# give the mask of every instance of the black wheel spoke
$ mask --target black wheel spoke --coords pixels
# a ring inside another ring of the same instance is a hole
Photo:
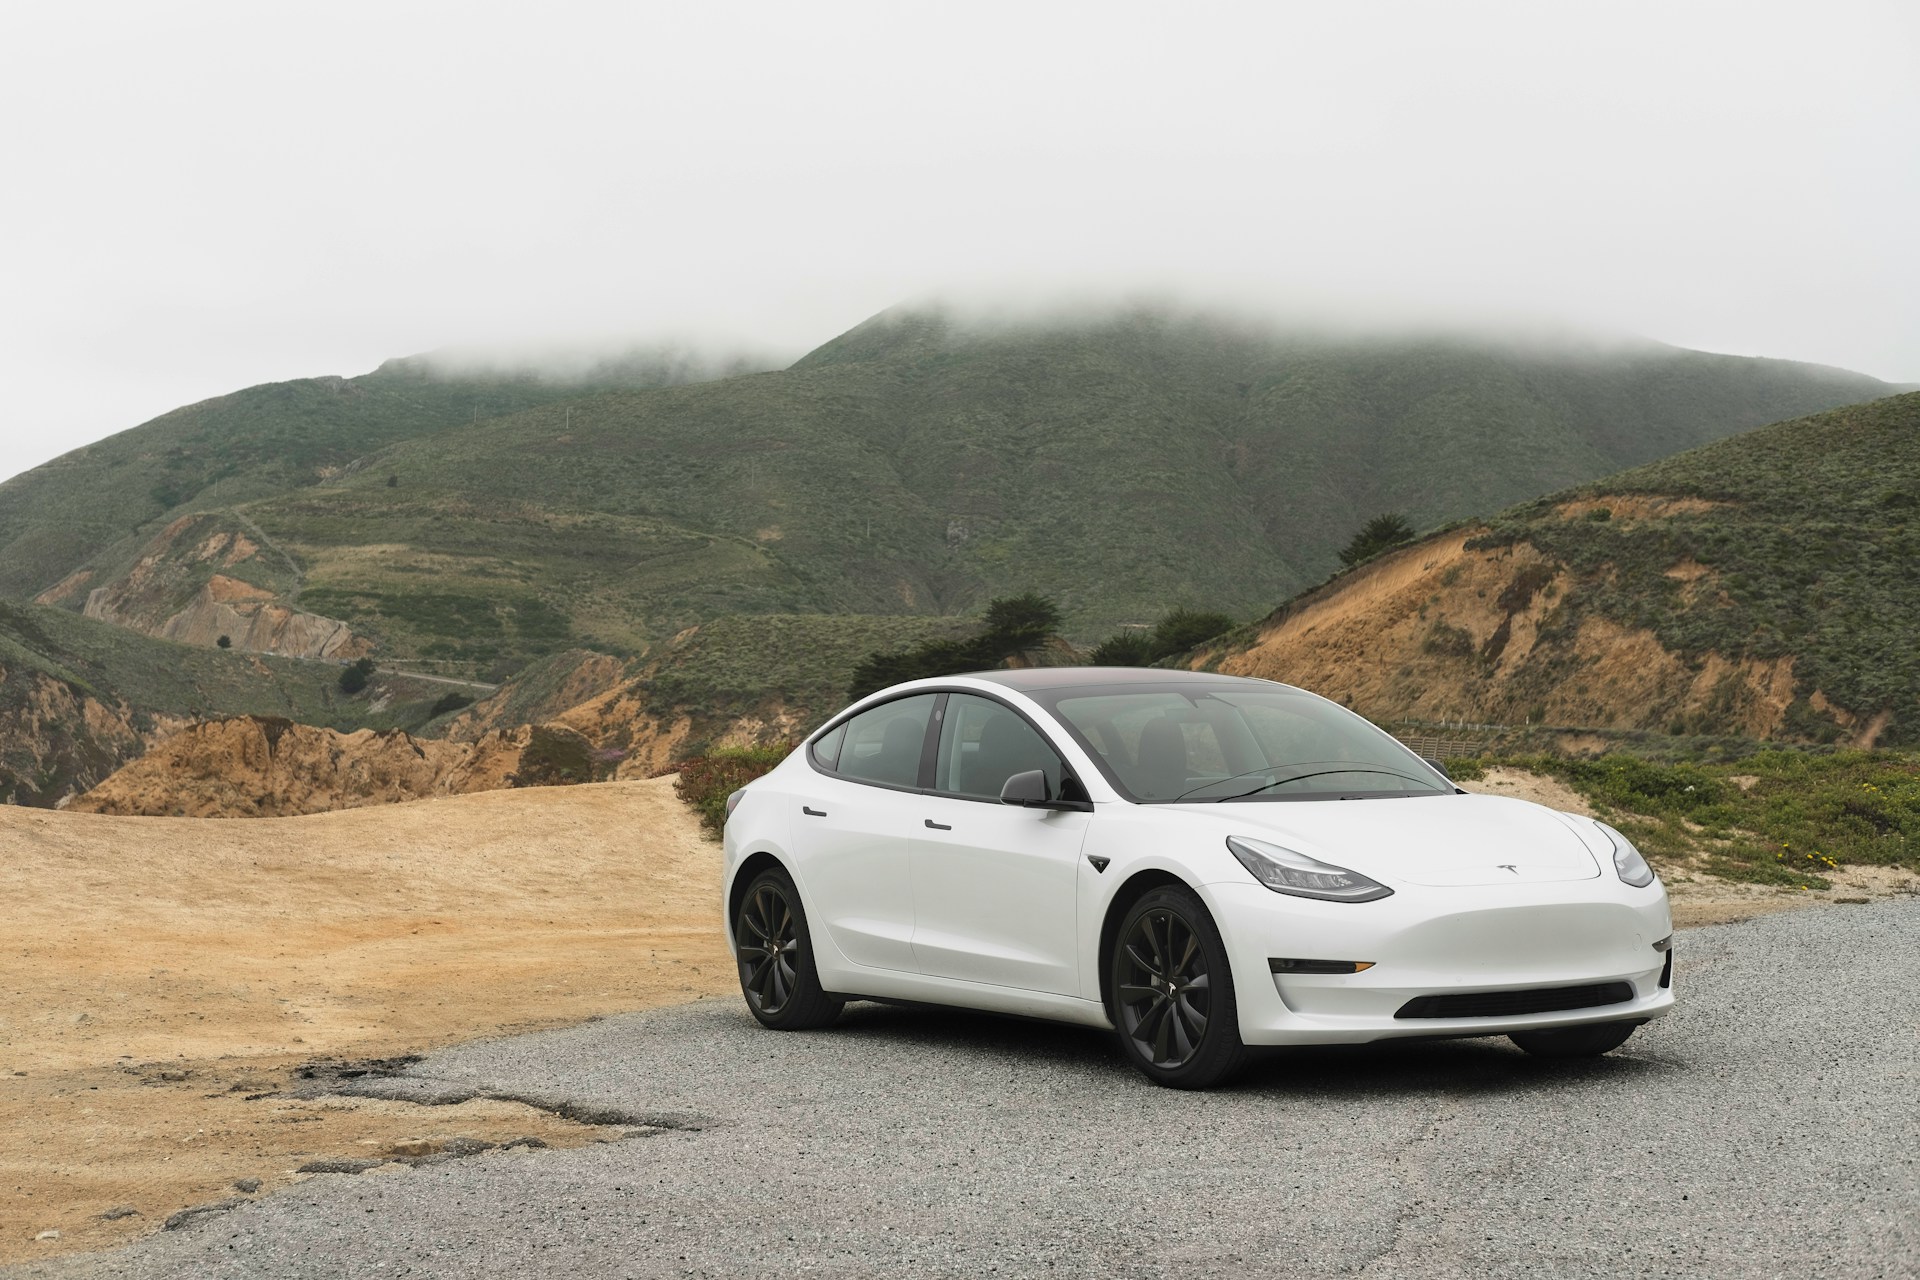
[[[1164,974],[1168,972],[1167,953],[1170,948],[1162,946],[1158,930],[1154,928],[1155,922],[1154,917],[1149,916],[1146,922],[1146,939],[1155,959],[1151,969],[1157,974]]]
[[[1198,936],[1189,930],[1186,946],[1178,963],[1174,965],[1171,974],[1177,976],[1186,972],[1189,965],[1196,955],[1198,948]]]
[[[769,966],[771,978],[770,985],[774,994],[775,1008],[784,1006],[792,989],[792,987],[786,967],[777,962]]]
[[[1176,1007],[1183,1020],[1190,1029],[1196,1040],[1206,1032],[1207,1016],[1193,1005],[1184,994],[1176,998]]]
[[[1126,948],[1127,955],[1137,968],[1150,976],[1158,977],[1161,971],[1154,963],[1141,954],[1137,946],[1130,944]]]

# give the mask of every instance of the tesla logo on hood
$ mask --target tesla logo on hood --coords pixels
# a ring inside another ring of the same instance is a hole
[[[1513,864],[1495,864],[1498,869],[1504,869],[1518,875],[1517,865]]]

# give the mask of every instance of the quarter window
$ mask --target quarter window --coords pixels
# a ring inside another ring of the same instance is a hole
[[[936,762],[936,789],[948,794],[997,800],[1009,776],[1037,769],[1046,773],[1049,796],[1061,795],[1063,767],[1059,755],[1027,721],[1003,705],[991,699],[968,694],[951,693],[945,710]]]
[[[842,723],[817,739],[811,747],[815,764],[824,770],[831,771],[836,770],[838,757],[846,731],[846,724]]]
[[[845,778],[902,787],[917,787],[926,732],[937,695],[925,694],[896,699],[865,711],[847,720],[835,770]]]

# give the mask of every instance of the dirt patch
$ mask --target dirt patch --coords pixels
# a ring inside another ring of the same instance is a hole
[[[380,1160],[397,1146],[535,1137],[554,1146],[611,1135],[515,1103],[481,1100],[446,1109],[364,1099],[286,1097],[301,1064],[319,1058],[383,1058],[733,990],[734,977],[717,924],[719,853],[664,779],[478,795],[258,822],[116,817],[0,807],[0,894],[8,904],[5,984],[0,984],[0,1263],[112,1245],[156,1228],[178,1210],[228,1197],[239,1178],[283,1186],[313,1159]]]
[[[1488,768],[1482,779],[1457,783],[1461,789],[1482,794],[1498,795],[1530,801],[1560,811],[1592,816],[1593,811],[1587,801],[1570,787],[1556,779],[1525,770],[1503,767]]]

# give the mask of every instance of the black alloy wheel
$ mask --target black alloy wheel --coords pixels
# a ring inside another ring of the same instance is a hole
[[[735,949],[743,995],[751,1012],[763,1025],[784,1031],[826,1026],[838,1016],[843,1003],[823,993],[815,971],[805,913],[793,883],[783,871],[769,869],[755,878],[744,895],[735,921]]]
[[[1231,977],[1219,933],[1206,909],[1184,889],[1169,887],[1149,892],[1128,912],[1117,937],[1111,967],[1114,1018],[1129,1058],[1157,1084],[1200,1089],[1221,1082],[1240,1066],[1246,1052],[1239,1037]]]

